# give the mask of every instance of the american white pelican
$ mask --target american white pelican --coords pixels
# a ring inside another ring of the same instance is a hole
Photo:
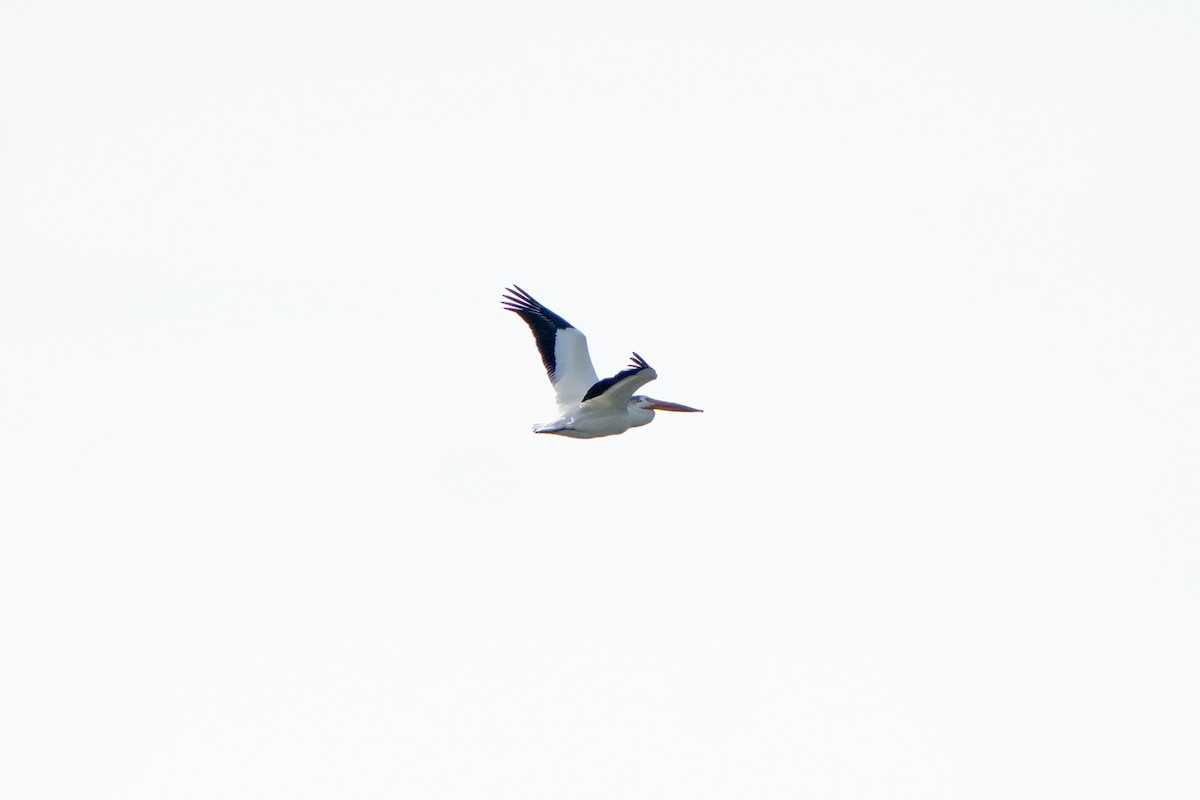
[[[634,394],[636,390],[657,377],[655,370],[635,352],[630,367],[609,378],[599,380],[591,362],[585,335],[515,284],[501,302],[505,308],[519,315],[530,327],[556,395],[561,416],[553,422],[535,426],[533,432],[585,439],[621,434],[633,427],[646,425],[652,421],[656,411],[697,412],[702,410]]]

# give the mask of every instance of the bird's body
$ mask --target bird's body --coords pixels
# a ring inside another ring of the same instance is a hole
[[[574,438],[595,438],[620,434],[634,427],[645,425],[653,420],[656,410],[694,412],[698,409],[634,394],[637,389],[656,378],[658,374],[635,352],[630,367],[610,378],[599,380],[592,365],[584,334],[515,285],[504,298],[504,307],[520,316],[530,327],[557,397],[560,415],[555,421],[534,427],[534,432],[553,434]]]
[[[601,412],[580,406],[575,413],[564,416],[552,422],[534,426],[534,433],[550,433],[572,438],[596,438],[624,433],[631,428],[648,424],[654,417],[654,410],[631,409],[623,413],[613,413],[607,409]]]

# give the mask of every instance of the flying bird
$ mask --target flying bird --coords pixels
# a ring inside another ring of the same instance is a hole
[[[654,419],[655,411],[696,412],[700,409],[634,394],[641,387],[657,378],[657,372],[634,351],[629,367],[610,378],[598,379],[589,355],[586,338],[583,333],[514,284],[504,296],[502,303],[506,309],[519,315],[530,327],[547,373],[556,393],[560,417],[552,422],[535,426],[533,432],[585,439],[622,434],[631,428],[646,425]]]

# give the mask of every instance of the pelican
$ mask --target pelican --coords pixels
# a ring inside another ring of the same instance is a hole
[[[633,393],[657,377],[657,372],[634,351],[629,367],[612,377],[599,380],[593,367],[584,334],[514,284],[503,297],[502,306],[519,315],[530,327],[549,378],[556,393],[560,417],[552,422],[535,426],[533,432],[585,439],[622,434],[631,428],[649,424],[654,418],[656,410],[680,412],[698,412],[702,410]]]

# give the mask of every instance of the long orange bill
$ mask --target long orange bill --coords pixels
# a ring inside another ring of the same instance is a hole
[[[680,412],[702,412],[702,410],[690,407],[680,404],[656,400],[649,406],[651,409],[658,410]]]

